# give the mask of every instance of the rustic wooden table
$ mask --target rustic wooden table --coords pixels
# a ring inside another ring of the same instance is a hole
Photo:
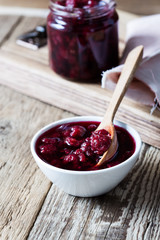
[[[113,190],[103,196],[91,198],[80,198],[71,196],[63,192],[50,182],[41,172],[34,161],[30,151],[30,141],[35,132],[43,126],[55,120],[81,114],[96,113],[99,107],[102,115],[105,110],[109,95],[98,86],[78,85],[59,78],[50,72],[47,63],[47,49],[45,48],[34,53],[15,45],[15,38],[23,29],[35,25],[39,22],[43,23],[46,20],[19,16],[12,16],[0,15],[1,24],[0,33],[0,100],[0,182],[0,240],[21,240],[25,239],[32,240],[61,240],[68,239],[72,240],[85,239],[132,240],[160,240],[160,234],[160,167],[159,132],[160,126],[159,113],[155,111],[154,116],[150,116],[148,108],[144,107],[125,99],[116,117],[133,124],[139,131],[144,142],[139,158],[133,169],[123,181]],[[136,16],[120,13],[122,18],[121,24]],[[75,89],[79,90],[77,96],[73,95]],[[69,86],[71,90],[67,93],[65,89]],[[51,75],[53,83],[55,92],[50,81]],[[47,95],[48,99],[43,96],[43,90]],[[121,28],[121,36],[126,29]],[[85,97],[86,89],[89,97]],[[94,100],[94,108],[90,109]],[[48,89],[44,88],[48,83]],[[32,85],[30,79],[34,80]]]

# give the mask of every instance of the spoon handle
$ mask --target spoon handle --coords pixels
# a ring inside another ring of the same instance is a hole
[[[134,74],[136,70],[137,66],[142,58],[143,52],[143,46],[140,45],[132,50],[128,55],[125,62],[122,72],[118,81],[111,100],[109,106],[101,123],[99,127],[99,129],[103,128],[113,122],[114,117],[117,110],[123,98],[128,87],[128,86],[133,78]]]

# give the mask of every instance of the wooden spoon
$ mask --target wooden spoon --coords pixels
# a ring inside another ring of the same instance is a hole
[[[99,166],[113,157],[117,151],[118,145],[116,132],[113,124],[113,120],[117,110],[123,98],[130,83],[133,78],[133,76],[142,58],[143,52],[143,46],[139,46],[135,48],[134,48],[128,55],[124,64],[122,72],[118,81],[112,97],[111,101],[102,121],[96,130],[105,129],[110,133],[112,141],[110,146],[108,150],[104,153],[102,157],[96,165],[97,166]]]

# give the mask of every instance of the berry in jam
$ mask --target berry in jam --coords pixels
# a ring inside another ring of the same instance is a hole
[[[103,154],[110,146],[111,142],[111,138],[109,133],[105,129],[101,130],[95,131],[99,124],[99,122],[80,122],[76,123],[69,123],[60,125],[53,128],[42,134],[38,139],[36,143],[36,151],[39,157],[46,162],[54,166],[65,169],[81,171],[92,170],[96,170],[104,168],[108,168],[119,164],[124,161],[128,158],[134,153],[135,149],[135,142],[131,135],[124,129],[120,127],[115,126],[116,131],[119,145],[118,150],[115,156],[108,162],[99,167],[95,166]]]
[[[100,81],[102,72],[118,65],[118,32],[117,28],[118,16],[115,10],[115,2],[112,0],[107,1],[101,0],[52,0],[50,3],[50,12],[47,19],[47,32],[48,36],[49,58],[50,65],[53,70],[60,75],[72,80],[88,82]]]

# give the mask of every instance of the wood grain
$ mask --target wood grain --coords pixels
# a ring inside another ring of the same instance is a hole
[[[21,18],[17,16],[9,16],[3,15],[5,16],[0,16],[1,27],[2,26],[4,26],[0,28],[0,47],[6,39],[9,38],[10,34],[12,33],[12,29],[14,29],[16,25],[17,25]]]
[[[138,0],[116,0],[118,8],[124,11],[130,12],[131,13],[144,15],[157,14],[155,13],[159,14],[160,10],[160,4],[159,0],[141,0],[141,2]]]
[[[160,178],[158,173],[160,172],[160,163],[158,159],[160,156],[159,151],[146,145],[143,145],[140,158],[132,171],[121,184],[112,191],[100,197],[94,198],[77,198],[68,195],[60,191],[53,184],[36,221],[31,231],[28,239],[73,239],[71,240],[83,239],[87,240],[94,239],[123,240],[121,239],[132,240],[153,239],[158,240],[160,236],[160,210],[159,206],[160,188],[158,184]]]
[[[1,146],[0,153],[0,228],[0,239],[12,239],[20,240],[25,239],[28,234],[30,228],[31,228],[42,205],[46,195],[51,185],[49,181],[43,176],[31,156],[30,149],[30,142],[33,135],[36,131],[47,123],[63,117],[71,116],[68,114],[63,113],[63,111],[42,103],[41,104],[33,99],[30,100],[26,97],[11,91],[11,90],[1,87],[0,90],[1,101],[0,116],[0,142]]]
[[[48,51],[47,47],[43,47],[38,50],[39,51],[34,51],[20,46],[16,44],[16,39],[21,35],[26,32],[33,30],[37,25],[45,25],[46,23],[46,19],[38,17],[20,17],[21,21],[19,23],[14,29],[14,31],[12,27],[12,33],[5,43],[5,44],[2,45],[1,49],[2,49],[7,52],[23,57],[22,59],[34,60],[38,62],[42,63],[46,65],[48,64]]]
[[[0,0],[0,5],[3,6],[10,7],[10,8],[14,6],[15,7],[31,8],[48,8],[49,1],[43,0],[33,0],[35,1],[30,0],[24,1],[26,0],[15,0],[13,5],[13,1],[11,0]]]

